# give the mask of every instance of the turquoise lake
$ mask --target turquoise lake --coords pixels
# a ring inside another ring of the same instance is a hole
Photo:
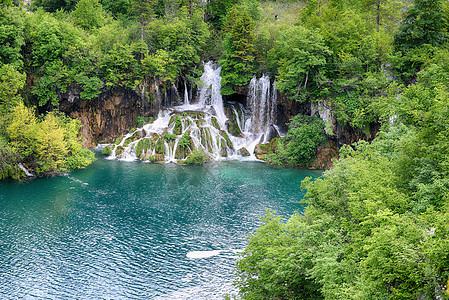
[[[318,177],[322,172],[273,167],[259,162],[230,161],[209,163],[198,167],[164,164],[112,161],[100,158],[86,169],[73,172],[66,176],[33,179],[27,182],[0,181],[0,299],[222,299],[223,295],[236,293],[232,285],[234,268],[239,253],[248,244],[247,236],[260,225],[259,218],[269,208],[285,216],[303,209],[298,202],[303,196],[299,185],[306,176]]]

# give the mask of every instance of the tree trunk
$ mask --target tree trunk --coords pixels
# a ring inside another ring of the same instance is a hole
[[[377,5],[377,15],[376,22],[377,28],[377,32],[379,32],[380,20],[380,5],[381,3],[380,2],[382,1],[378,0]]]

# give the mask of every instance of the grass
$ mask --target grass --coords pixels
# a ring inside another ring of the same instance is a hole
[[[276,2],[268,1],[261,3],[261,20],[260,24],[266,25],[271,23],[272,24],[286,25],[287,24],[294,24],[298,22],[299,14],[300,10],[307,4],[304,2]],[[274,20],[276,15],[278,16],[278,20]]]

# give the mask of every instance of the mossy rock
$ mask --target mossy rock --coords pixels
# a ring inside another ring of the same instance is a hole
[[[238,152],[241,156],[246,157],[250,156],[250,154],[248,150],[244,147],[242,147],[242,148],[238,150]]]
[[[152,157],[154,157],[154,162],[164,162],[165,160],[165,158],[163,154],[156,154]]]
[[[234,136],[239,137],[237,136],[242,136],[242,133],[238,125],[237,118],[236,120],[236,115],[233,113],[232,113],[229,119],[226,123],[227,128],[229,133]]]
[[[124,147],[120,146],[117,147],[115,152],[117,157],[121,156],[122,155],[124,151]]]
[[[155,147],[155,153],[158,154],[164,155],[165,153],[165,148],[164,139],[160,138],[161,139],[157,140]]]
[[[223,157],[228,157],[228,154],[226,148],[221,148],[220,151],[220,156]]]
[[[178,115],[177,114],[173,114],[171,117],[168,125],[170,126],[171,125],[175,122],[176,118],[178,118]]]
[[[184,148],[178,147],[175,152],[175,158],[179,160],[186,158],[186,157],[192,153],[189,148]]]
[[[141,139],[137,144],[136,149],[135,147],[135,152],[138,157],[141,156],[142,153],[146,153],[147,151],[151,146],[151,140],[149,139]]]
[[[197,127],[200,127],[204,126],[205,122],[205,120],[203,119],[197,119],[199,120],[195,120]]]
[[[211,120],[212,125],[218,130],[220,130],[220,127],[218,121],[216,117],[212,117]]]
[[[126,147],[132,142],[131,138],[129,138],[125,140],[123,144],[124,147]]]
[[[144,160],[151,162],[155,162],[156,161],[156,157],[154,155],[150,155]]]
[[[105,147],[104,147],[101,152],[102,154],[107,156],[111,155],[113,148],[114,148],[113,145],[109,145]]]
[[[203,119],[205,117],[205,113],[201,112],[195,112],[191,111],[193,112],[182,112],[180,115],[184,117],[191,117],[193,119]]]
[[[119,145],[123,139],[123,137],[118,137],[117,139],[116,137],[115,144],[118,145]]]
[[[181,135],[182,131],[182,122],[180,117],[177,117],[175,120],[175,126],[173,130],[173,133],[177,135]]]
[[[142,138],[142,133],[141,131],[137,131],[128,139],[132,139],[130,140],[135,141],[141,138]]]
[[[228,147],[231,149],[233,149],[234,148],[232,143],[228,135],[225,131],[221,130],[223,131],[220,131],[221,136],[225,139],[226,142]]]
[[[192,165],[201,165],[210,160],[209,156],[204,150],[200,149],[199,150],[195,150],[193,153],[188,156],[184,162],[185,164]]]
[[[265,144],[260,144],[256,145],[254,152],[254,153],[258,159],[262,159],[261,157],[265,155],[276,154],[278,150],[278,144],[279,138],[277,137],[275,138],[273,138],[269,143]]]
[[[176,134],[172,134],[165,132],[164,131],[163,135],[166,142],[168,143],[172,141],[176,140],[177,137]]]

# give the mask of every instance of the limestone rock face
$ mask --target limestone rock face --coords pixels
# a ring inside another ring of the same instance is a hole
[[[87,100],[83,100],[71,94],[66,99],[62,99],[59,109],[73,118],[80,119],[82,126],[81,133],[84,140],[84,147],[93,148],[99,143],[110,143],[118,136],[125,134],[132,128],[136,126],[137,117],[139,113],[141,99],[136,93],[130,90],[120,88],[101,93],[98,98]]]
[[[333,160],[338,158],[339,154],[338,148],[336,147],[335,143],[334,143],[330,141],[328,145],[322,145],[318,147],[316,159],[310,164],[309,169],[318,169],[327,170],[332,168],[333,166]]]

